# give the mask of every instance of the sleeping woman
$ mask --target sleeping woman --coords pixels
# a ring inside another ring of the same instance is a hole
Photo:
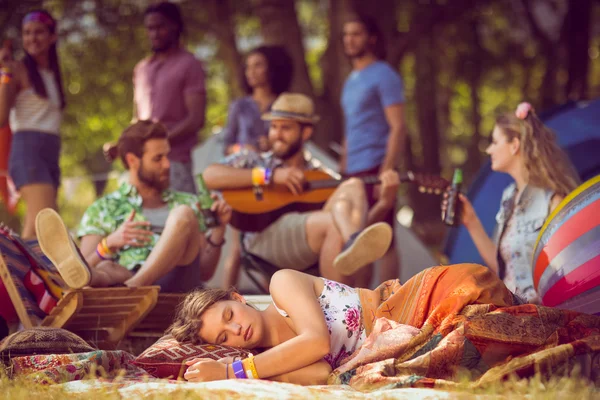
[[[477,349],[468,360],[480,360],[478,374],[493,373],[494,367],[505,367],[509,360],[591,335],[597,340],[600,318],[593,316],[532,305],[519,305],[519,301],[493,272],[485,267],[473,263],[428,268],[401,285],[398,280],[386,281],[375,290],[351,288],[345,285],[292,270],[282,270],[273,275],[270,288],[273,303],[261,312],[248,304],[243,296],[233,290],[208,289],[191,292],[182,304],[169,331],[180,342],[217,344],[247,349],[258,349],[260,353],[242,360],[226,358],[220,360],[194,359],[189,361],[185,378],[190,381],[257,378],[304,384],[345,383],[357,372],[342,369],[334,370],[350,360],[353,367],[394,357],[396,371],[415,376],[416,367],[422,379],[454,379],[470,343]],[[384,330],[395,329],[404,334],[404,343],[385,344],[385,349],[377,348],[377,340],[367,336],[384,334],[377,319],[386,321]],[[593,328],[575,336],[563,332],[571,324]],[[442,355],[442,370],[431,354]],[[358,350],[363,344],[369,348],[365,358],[365,349]],[[429,356],[420,363],[418,354]],[[413,364],[400,367],[403,362]],[[467,333],[466,326],[474,328]]]

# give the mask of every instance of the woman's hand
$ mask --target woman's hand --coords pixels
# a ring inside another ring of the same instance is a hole
[[[478,218],[478,217],[471,203],[466,196],[459,192],[459,200],[461,204],[461,211],[460,213],[461,223],[467,227],[467,230]],[[441,206],[442,212],[445,212],[447,208],[449,194],[448,190],[444,192]]]
[[[185,362],[189,366],[183,377],[188,381],[193,382],[204,382],[227,379],[227,371],[228,365],[224,363],[210,359],[204,358],[196,358]]]

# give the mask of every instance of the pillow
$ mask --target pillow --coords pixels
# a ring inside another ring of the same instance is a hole
[[[151,375],[158,378],[182,379],[187,367],[184,362],[196,357],[209,358],[215,360],[226,357],[238,357],[246,358],[250,352],[246,350],[227,346],[206,344],[200,345],[194,345],[190,343],[180,343],[170,335],[166,335],[160,339],[147,349],[134,360],[133,364],[143,369]]]
[[[77,335],[64,329],[47,327],[37,327],[35,328],[27,329],[11,334],[0,342],[0,358],[5,364],[13,357],[41,354],[55,354],[78,353],[94,351],[95,349]]]

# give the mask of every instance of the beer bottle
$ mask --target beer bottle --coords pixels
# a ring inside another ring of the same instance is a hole
[[[461,210],[462,204],[459,198],[459,194],[461,191],[463,177],[462,176],[462,170],[457,168],[454,172],[452,183],[451,187],[448,193],[447,206],[445,210],[442,214],[442,219],[445,224],[452,227],[460,226]]]
[[[196,174],[196,181],[198,193],[198,202],[200,207],[200,211],[203,217],[206,228],[210,228],[218,226],[219,222],[217,217],[211,209],[213,202],[210,192],[207,187],[201,174]]]

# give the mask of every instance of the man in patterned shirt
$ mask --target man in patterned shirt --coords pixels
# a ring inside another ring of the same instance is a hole
[[[300,213],[292,212],[286,214],[258,234],[245,234],[245,243],[247,251],[281,268],[304,270],[318,262],[320,273],[323,277],[347,284],[363,287],[370,285],[371,269],[359,269],[385,255],[391,240],[391,227],[383,222],[378,223],[394,204],[399,182],[398,174],[392,170],[382,175],[382,195],[379,201],[368,211],[364,183],[356,178],[344,181],[331,196],[321,211]],[[314,124],[318,121],[312,100],[302,94],[282,93],[273,104],[270,112],[262,117],[270,121],[269,140],[273,151],[260,154],[246,150],[230,156],[221,164],[210,165],[203,173],[207,186],[215,190],[249,188],[253,186],[275,184],[284,185],[295,194],[302,193],[304,186],[304,170],[315,168],[314,163],[306,159],[303,146],[313,133]]]
[[[73,264],[74,269],[80,268],[82,274],[91,275],[87,286],[103,287],[123,283],[128,286],[135,287],[156,284],[160,285],[163,291],[187,291],[210,279],[214,273],[219,260],[224,239],[224,230],[231,217],[231,208],[221,200],[216,200],[212,206],[220,223],[206,235],[206,228],[197,204],[197,197],[191,194],[169,190],[169,161],[167,157],[170,149],[166,130],[163,125],[149,121],[140,121],[128,127],[122,134],[117,145],[120,158],[129,172],[129,182],[123,184],[115,191],[95,201],[85,212],[77,234],[81,239],[81,252],[86,261]],[[61,254],[51,251],[59,246],[60,238],[49,238],[43,233],[45,229],[60,223],[58,215],[44,214],[38,226],[41,231],[40,244],[65,278],[65,274],[60,270]],[[189,265],[199,257],[199,265]],[[68,238],[62,245],[69,247]],[[90,267],[88,272],[85,263]]]

